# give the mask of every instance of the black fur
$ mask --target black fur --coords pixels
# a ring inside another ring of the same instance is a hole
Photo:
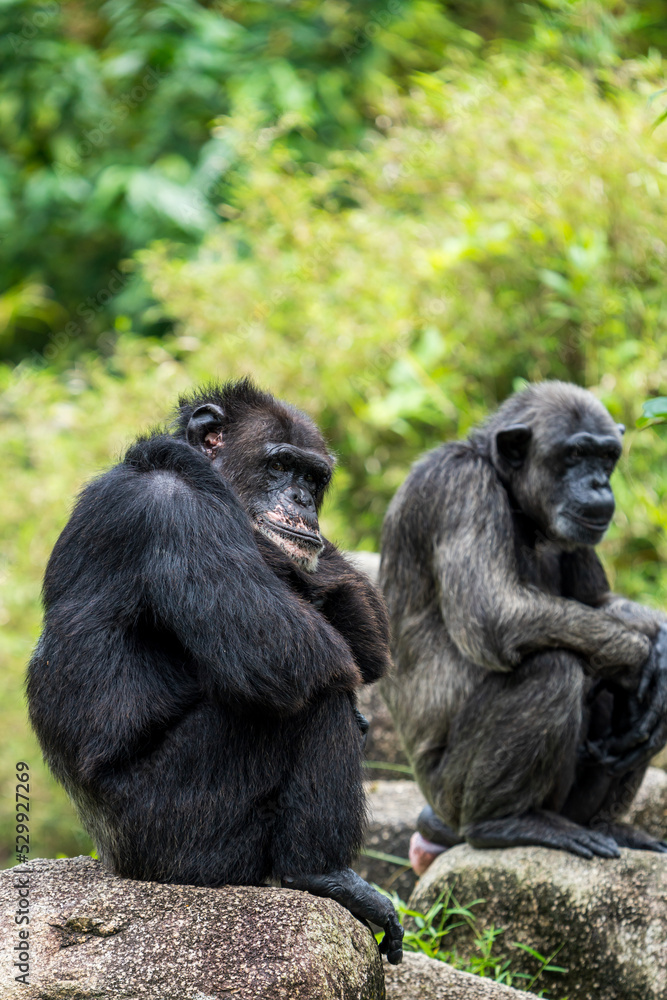
[[[292,446],[299,461],[333,465],[319,431],[305,416],[244,382],[209,388],[181,401],[173,435],[158,433],[136,441],[121,463],[85,487],[49,561],[44,584],[45,625],[28,673],[29,711],[48,764],[71,796],[104,864],[120,875],[139,879],[210,886],[260,884],[271,878],[306,879],[346,869],[363,842],[365,813],[362,779],[362,736],[355,712],[354,693],[359,683],[377,680],[388,664],[388,631],[385,606],[369,582],[326,540],[315,573],[306,573],[258,531],[249,511],[272,496],[264,449],[277,443]],[[194,413],[210,403],[222,425],[197,448],[187,441]],[[312,483],[313,501],[296,487],[297,471],[287,485],[300,502],[319,510],[327,476]],[[396,929],[390,952],[396,961]]]

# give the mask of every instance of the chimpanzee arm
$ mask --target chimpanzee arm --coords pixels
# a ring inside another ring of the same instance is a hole
[[[87,488],[53,555],[64,571],[51,577],[55,580],[70,572],[64,565],[79,566],[82,574],[76,585],[79,596],[63,626],[72,633],[114,617],[114,603],[121,605],[115,617],[142,619],[168,642],[170,635],[187,660],[197,665],[200,683],[209,694],[270,712],[295,712],[325,689],[354,690],[362,680],[343,639],[331,626],[272,573],[259,554],[249,519],[232,490],[210,467],[207,460],[182,443],[168,438],[153,438],[135,445],[123,463]],[[47,600],[58,601],[58,586],[47,588]],[[59,600],[71,603],[72,587]]]
[[[592,757],[604,762],[612,774],[622,774],[647,765],[654,754],[664,746],[667,735],[667,632],[664,615],[660,611],[640,605],[611,592],[601,562],[593,549],[583,548],[570,553],[564,553],[561,560],[561,574],[564,593],[602,610],[627,627],[644,634],[652,640],[651,654],[637,677],[637,688],[628,694],[626,728],[620,734],[616,733],[596,743],[587,743],[587,749]]]
[[[651,639],[655,639],[661,626],[667,622],[667,616],[659,610],[642,605],[610,591],[608,581],[603,567],[594,549],[586,546],[572,552],[564,553],[561,558],[562,583],[564,595],[591,606],[600,608],[628,628],[642,633]]]
[[[155,617],[173,630],[186,649],[205,667],[211,687],[235,699],[273,710],[296,711],[325,689],[354,689],[361,679],[344,641],[320,615],[297,597],[266,568],[257,551],[254,536],[244,511],[236,511],[230,518],[231,504],[210,504],[205,499],[178,511],[178,501],[171,500],[166,511],[159,511],[157,519],[163,529],[157,529],[146,555],[146,589]],[[162,515],[171,514],[172,523]]]
[[[313,575],[313,587],[321,589],[320,612],[345,640],[362,675],[364,683],[374,683],[390,669],[389,639],[389,620],[384,602],[375,587],[365,574],[357,570],[338,550],[332,543],[325,541],[325,548],[319,559],[317,572]]]
[[[620,595],[611,592],[599,605],[606,613],[620,622],[627,628],[640,632],[652,639],[656,638],[660,629],[667,621],[667,617],[660,610],[639,604]]]
[[[442,511],[441,529],[434,553],[436,578],[439,586],[441,611],[451,638],[462,654],[482,666],[496,670],[510,670],[527,653],[547,648],[567,648],[583,656],[594,675],[605,676],[624,669],[637,670],[647,659],[650,646],[646,637],[626,628],[601,610],[589,607],[577,601],[551,596],[534,587],[523,584],[518,575],[514,530],[508,497],[491,466],[482,457],[470,456],[459,460],[448,479],[439,506]],[[460,501],[453,503],[446,494],[449,488]],[[469,502],[461,503],[460,497],[467,497]]]
[[[366,575],[355,568],[330,541],[324,539],[324,549],[319,557],[317,569],[312,573],[297,566],[271,541],[257,532],[256,541],[264,560],[275,574],[323,616],[345,640],[361,673],[364,683],[372,683],[385,674],[390,667],[389,636],[389,622],[384,600]]]

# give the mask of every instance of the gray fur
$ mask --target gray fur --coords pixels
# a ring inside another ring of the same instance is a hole
[[[427,801],[444,825],[474,843],[546,843],[583,853],[613,854],[616,846],[564,819],[568,815],[590,826],[616,819],[620,790],[636,784],[636,777],[611,780],[600,765],[595,773],[594,792],[585,791],[577,756],[588,735],[592,716],[586,702],[595,680],[606,679],[623,703],[638,680],[664,616],[612,594],[592,544],[582,544],[568,513],[573,503],[555,458],[561,443],[580,433],[593,435],[620,451],[620,430],[603,406],[588,391],[565,383],[545,381],[511,397],[467,441],[445,444],[419,460],[390,505],[384,525],[380,580],[392,620],[394,672],[382,682],[382,690]],[[517,425],[530,428],[528,451],[519,468],[511,467],[498,449],[498,433]]]

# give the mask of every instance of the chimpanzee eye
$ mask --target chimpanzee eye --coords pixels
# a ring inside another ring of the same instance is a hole
[[[312,484],[315,482],[314,476],[312,474],[308,473],[304,475],[304,479],[307,483]]]
[[[270,463],[270,468],[275,471],[284,471],[284,466],[279,460],[275,460]]]

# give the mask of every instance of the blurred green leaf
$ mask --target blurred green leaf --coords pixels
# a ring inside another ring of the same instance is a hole
[[[643,402],[642,410],[643,417],[647,420],[659,418],[662,419],[667,419],[667,397],[657,397]]]

